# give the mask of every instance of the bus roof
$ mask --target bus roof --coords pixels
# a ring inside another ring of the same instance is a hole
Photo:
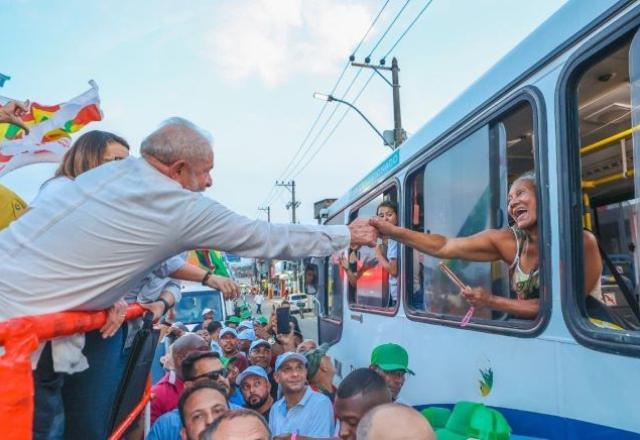
[[[329,218],[341,210],[364,193],[379,184],[422,149],[461,123],[463,119],[485,103],[494,99],[507,89],[520,82],[570,46],[582,34],[620,10],[630,2],[623,0],[600,0],[596,1],[570,0],[550,17],[447,106],[421,128],[345,194],[329,207]]]

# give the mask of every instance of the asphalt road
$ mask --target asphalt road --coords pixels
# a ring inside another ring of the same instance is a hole
[[[305,312],[302,320],[299,314],[293,314],[298,320],[301,330],[305,339],[312,339],[318,342],[317,327],[317,319],[314,312]],[[262,307],[262,315],[269,317],[273,308],[273,300],[265,300]],[[247,301],[255,315],[256,308],[252,298],[249,294],[247,297]]]

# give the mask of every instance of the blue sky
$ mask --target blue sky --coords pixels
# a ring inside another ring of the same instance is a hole
[[[271,201],[273,221],[288,221],[291,213],[284,206],[290,196],[285,190],[273,191],[274,180],[296,176],[300,222],[313,222],[313,201],[342,195],[390,152],[357,115],[350,112],[327,141],[328,132],[335,126],[344,109],[338,110],[324,132],[318,132],[335,104],[330,105],[301,151],[309,151],[284,173],[324,104],[311,98],[314,91],[329,92],[354,48],[383,4],[383,0],[291,0],[161,1],[148,2],[51,0],[47,2],[0,0],[2,51],[0,71],[12,77],[0,91],[0,95],[54,105],[87,90],[90,78],[98,82],[105,119],[88,127],[109,130],[126,137],[137,156],[139,142],[166,117],[184,116],[214,134],[216,163],[209,195],[242,214],[256,218],[258,205]],[[563,0],[435,0],[392,53],[399,59],[403,126],[410,133],[416,131],[563,4]],[[376,76],[356,104],[380,130],[393,128],[391,89]],[[34,197],[40,184],[50,177],[56,165],[44,164],[25,167],[0,179],[28,201]],[[426,0],[412,0],[372,56],[377,62],[425,5]],[[390,0],[379,20],[355,56],[360,61],[368,54],[406,1]],[[350,66],[335,94],[340,97],[358,70]],[[345,99],[350,100],[360,91],[369,75],[363,71]],[[314,153],[314,159],[301,169]]]

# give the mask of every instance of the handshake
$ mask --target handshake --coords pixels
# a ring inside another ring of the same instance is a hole
[[[372,247],[376,246],[377,239],[382,236],[388,236],[393,234],[394,229],[399,229],[390,223],[376,217],[369,219],[359,218],[350,223],[348,226],[351,236],[351,245],[366,246]]]

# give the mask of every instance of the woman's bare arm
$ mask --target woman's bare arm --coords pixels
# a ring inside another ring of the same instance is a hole
[[[437,234],[428,234],[392,225],[373,217],[370,222],[381,234],[434,257],[447,259],[458,258],[473,261],[494,261],[503,259],[502,254],[496,244],[505,239],[505,235],[510,231],[489,229],[467,237],[449,237]]]

